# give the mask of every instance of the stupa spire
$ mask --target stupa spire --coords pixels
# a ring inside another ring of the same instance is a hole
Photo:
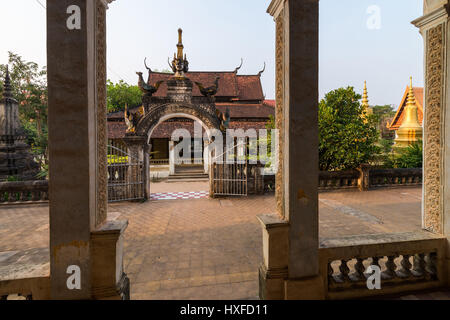
[[[11,81],[9,71],[9,66],[7,65],[5,80],[4,82],[3,95],[4,98],[12,98],[12,92]]]
[[[368,93],[367,87],[367,83],[368,82],[364,81],[364,85],[362,101],[362,105],[366,108],[370,107],[369,106]]]
[[[418,119],[418,109],[416,104],[416,100],[412,84],[412,77],[410,77],[410,85],[407,100],[407,104],[405,108],[405,117],[402,123],[401,127],[416,128],[421,127],[420,123]]]
[[[185,79],[185,73],[187,73],[189,69],[189,62],[188,62],[186,54],[184,54],[184,48],[182,36],[183,31],[180,27],[180,29],[178,29],[178,36],[177,53],[174,53],[174,57],[171,64],[169,61],[169,64],[177,79]]]
[[[184,55],[183,53],[184,47],[182,39],[182,34],[183,32],[181,28],[179,28],[178,31],[178,42],[177,46],[178,50],[177,58],[179,59],[183,59],[184,58],[183,55]]]
[[[366,116],[373,114],[373,112],[369,105],[368,91],[367,88],[367,81],[364,81],[364,86],[362,100],[362,104],[364,112],[364,116],[362,117],[366,118]]]

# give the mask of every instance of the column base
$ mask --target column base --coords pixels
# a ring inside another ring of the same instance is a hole
[[[288,273],[287,268],[276,270],[267,270],[266,265],[261,265],[259,269],[259,296],[261,300],[284,300],[285,293],[284,292],[285,281],[287,277]]]
[[[127,220],[120,221],[108,221],[101,227],[97,230],[91,233],[92,257],[92,298],[96,300],[130,300],[130,282],[123,269],[123,236],[128,224]]]
[[[325,295],[326,295],[323,278],[320,276],[315,277],[302,279],[289,279],[284,282],[284,300],[325,300]]]

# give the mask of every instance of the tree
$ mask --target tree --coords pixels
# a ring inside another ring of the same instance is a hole
[[[142,93],[138,86],[129,85],[122,80],[115,84],[109,80],[107,82],[107,102],[108,112],[114,112],[123,111],[127,103],[129,109],[141,106],[142,101]]]
[[[372,108],[373,112],[373,113],[377,118],[378,121],[388,117],[394,117],[396,113],[396,112],[394,109],[393,105],[377,105]]]
[[[8,62],[10,73],[14,97],[19,103],[19,112],[21,123],[28,138],[28,142],[31,146],[33,152],[36,156],[36,160],[39,161],[43,170],[48,164],[48,129],[47,125],[48,109],[48,100],[46,71],[46,67],[40,68],[38,64],[34,62],[28,62],[24,60],[19,55],[9,52],[9,58]],[[0,65],[0,83],[1,81],[0,95],[2,94],[5,75],[7,66],[5,65]]]
[[[361,95],[355,93],[353,87],[348,87],[334,90],[326,94],[325,98],[319,103],[319,162],[320,170],[326,171],[335,170],[353,169],[364,163],[370,162],[379,151],[379,147],[375,144],[378,139],[378,133],[376,127],[376,117],[372,115],[365,115],[364,108],[360,103]]]
[[[411,144],[404,148],[396,148],[396,154],[393,166],[396,168],[422,168],[423,162],[423,144],[421,140],[416,143]]]

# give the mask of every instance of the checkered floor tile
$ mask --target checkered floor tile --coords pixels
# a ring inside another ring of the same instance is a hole
[[[178,192],[156,193],[152,193],[150,198],[152,201],[165,200],[178,200],[197,199],[208,198],[210,192],[206,191],[200,191],[198,192]]]

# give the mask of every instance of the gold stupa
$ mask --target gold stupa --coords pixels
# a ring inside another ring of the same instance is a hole
[[[409,145],[417,142],[422,139],[423,135],[423,130],[418,118],[418,109],[416,104],[416,100],[413,89],[412,84],[412,76],[410,79],[410,87],[407,99],[407,104],[404,111],[404,117],[401,125],[396,133],[395,146],[400,147],[405,147]]]
[[[373,110],[370,108],[369,103],[367,86],[367,82],[365,80],[364,83],[364,87],[362,99],[362,105],[364,108],[364,112],[366,115],[370,115],[373,114]]]

